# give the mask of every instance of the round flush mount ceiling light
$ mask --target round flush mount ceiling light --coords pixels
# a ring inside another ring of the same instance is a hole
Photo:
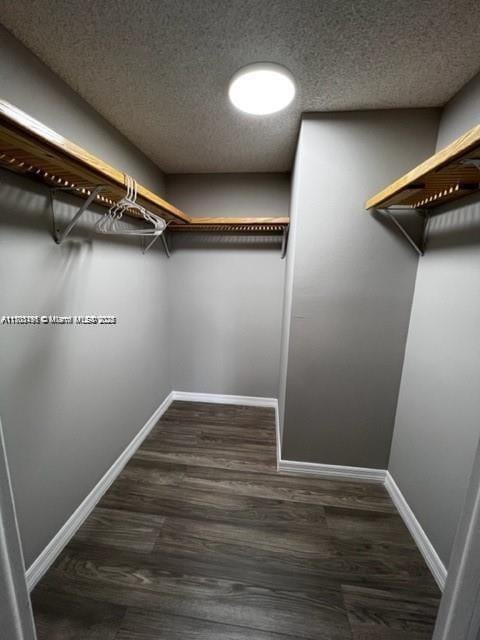
[[[280,65],[271,63],[255,63],[242,68],[232,77],[229,87],[229,98],[233,105],[243,112],[255,115],[265,115],[277,112],[288,106],[292,101],[296,93],[295,83],[292,75],[287,69]]]

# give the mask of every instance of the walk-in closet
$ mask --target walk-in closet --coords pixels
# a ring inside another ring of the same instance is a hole
[[[0,640],[480,640],[480,109],[480,4],[471,0],[232,0],[0,0]]]

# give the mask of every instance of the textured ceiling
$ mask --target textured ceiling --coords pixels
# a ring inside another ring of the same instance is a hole
[[[0,0],[0,21],[167,173],[255,171],[283,171],[291,168],[301,112],[442,105],[480,69],[480,1],[474,0],[63,0]],[[289,67],[298,82],[299,93],[293,105],[282,113],[264,117],[247,116],[236,111],[226,99],[229,79],[239,67],[254,61],[274,61]]]

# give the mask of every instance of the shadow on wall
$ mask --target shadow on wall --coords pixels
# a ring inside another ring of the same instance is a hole
[[[480,245],[480,195],[474,194],[454,204],[446,205],[435,210],[429,217],[425,248],[427,252],[453,249],[467,246]],[[417,214],[401,213],[396,215],[403,225],[412,236],[420,240],[422,231],[422,220]],[[400,243],[406,243],[391,220],[385,215],[379,212],[373,211],[370,216],[387,231],[396,237]]]
[[[51,237],[52,247],[54,243],[52,231],[52,219],[48,194],[45,188],[27,181],[23,178],[2,172],[0,186],[1,201],[0,222],[0,228],[9,228],[14,229],[20,234],[44,234]],[[36,264],[38,273],[46,269],[55,275],[48,288],[48,301],[58,303],[58,313],[68,313],[67,309],[71,301],[75,299],[75,293],[79,279],[84,271],[88,266],[88,257],[92,250],[92,242],[87,238],[82,241],[70,241],[53,253],[47,253],[42,257],[43,262]],[[62,217],[66,220],[71,212],[64,209]]]
[[[7,227],[16,228],[20,233],[23,228],[31,233],[40,232],[50,236],[54,243],[53,228],[53,216],[48,189],[43,185],[38,184],[26,178],[4,170],[0,170],[0,192],[1,196],[0,225]],[[100,215],[104,215],[106,209],[93,205],[89,210],[85,212],[69,237],[61,244],[65,256],[67,251],[69,256],[77,262],[80,257],[79,253],[91,249],[92,242],[130,246],[136,250],[143,250],[146,241],[141,237],[117,236],[97,233],[94,227]],[[57,193],[55,197],[55,222],[61,228],[69,223],[83,202],[80,198],[68,193]],[[132,219],[127,219],[124,226],[131,229],[144,225]],[[151,250],[163,250],[159,244],[153,246]]]
[[[452,250],[460,247],[464,247],[476,245],[480,248],[480,196],[476,194],[466,198],[460,202],[455,204],[455,209],[444,207],[431,217],[428,228],[427,243],[426,252]]]
[[[423,226],[423,220],[415,213],[403,212],[395,215],[410,235],[420,242],[422,236]],[[406,246],[405,240],[390,218],[386,215],[378,211],[373,210],[370,215],[373,219],[384,228],[385,231],[395,238],[397,243]]]
[[[250,232],[242,234],[229,232],[228,234],[203,232],[199,233],[187,232],[177,232],[170,235],[170,241],[172,249],[193,249],[197,250],[220,249],[250,250],[254,249],[269,250],[280,252],[282,244],[282,235],[276,235],[255,234]]]
[[[0,170],[0,191],[2,199],[0,213],[0,225],[30,230],[28,232],[39,232],[48,234],[54,243],[53,230],[53,217],[47,188],[32,181],[4,170]],[[169,243],[173,249],[196,249],[200,250],[219,249],[251,250],[256,249],[280,252],[282,244],[282,236],[277,234],[255,233],[197,233],[186,232],[169,234]],[[80,252],[84,252],[93,241],[102,243],[126,245],[141,251],[145,245],[145,240],[141,237],[116,236],[97,233],[94,227],[100,215],[104,215],[105,209],[94,205],[84,214],[72,233],[61,247],[68,251],[69,257],[78,262]],[[83,201],[69,193],[58,193],[55,198],[55,221],[60,228],[67,224],[73,217]],[[144,225],[131,219],[123,220],[127,227],[132,228]],[[164,251],[159,241],[150,249]],[[64,264],[66,271],[69,264]]]

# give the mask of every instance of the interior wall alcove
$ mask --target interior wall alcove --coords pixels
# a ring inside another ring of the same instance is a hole
[[[464,560],[475,553],[475,507],[478,496],[479,341],[480,141],[479,8],[461,0],[454,7],[386,1],[380,7],[314,2],[238,3],[207,2],[97,3],[87,17],[82,1],[5,4],[0,29],[0,364],[0,463],[7,450],[17,521],[4,464],[1,474],[2,561],[12,555],[16,576],[0,568],[0,581],[8,592],[10,635],[22,600],[25,638],[33,634],[29,603],[36,609],[40,640],[70,630],[73,638],[180,637],[314,638],[428,640],[442,601],[434,640],[474,640],[477,563]],[[261,117],[229,100],[229,81],[261,60],[291,81],[290,103]],[[114,316],[112,325],[45,326],[1,321],[12,315]],[[119,236],[115,224],[124,215],[136,236]],[[154,244],[145,232],[149,215],[158,217]],[[60,232],[79,211],[82,219],[66,236]],[[401,225],[389,216],[398,203],[404,206]],[[438,83],[438,56],[450,61]],[[99,232],[98,220],[110,221],[109,234]]]

